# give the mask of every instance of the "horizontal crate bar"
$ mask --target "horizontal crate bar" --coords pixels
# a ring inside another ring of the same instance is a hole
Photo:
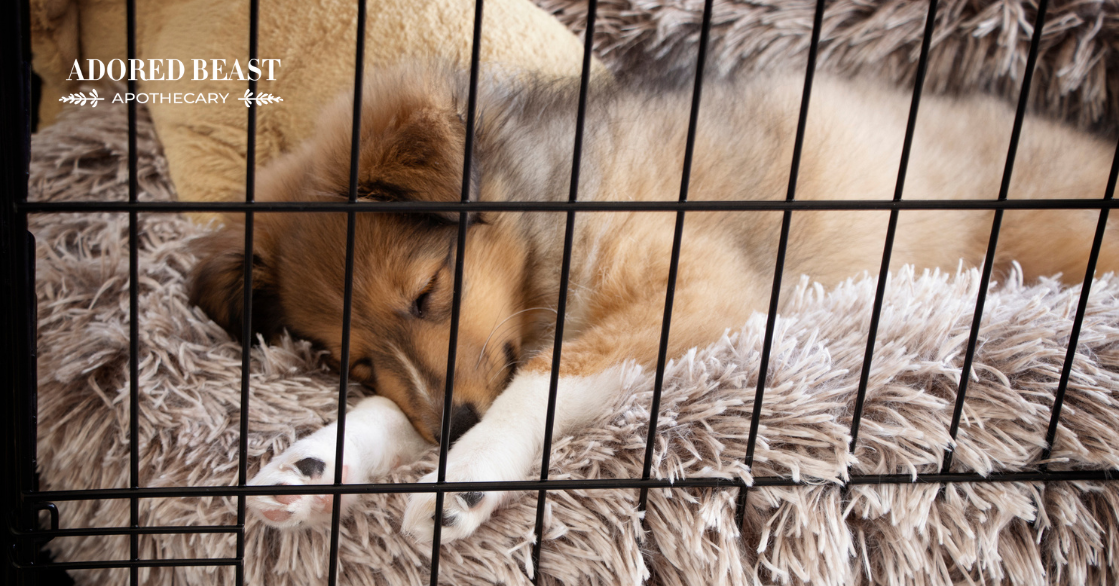
[[[168,498],[252,495],[360,494],[459,492],[484,491],[592,490],[607,489],[737,487],[747,486],[741,480],[722,478],[658,479],[631,479],[530,480],[509,482],[492,482],[400,483],[328,485],[308,485],[184,487],[158,487],[134,489],[106,489],[30,492],[20,495],[28,502],[142,498]],[[1085,471],[1037,471],[998,473],[985,476],[977,473],[942,473],[878,475],[854,475],[847,485],[882,484],[1083,481],[1104,481],[1119,480],[1119,470],[1089,470]],[[795,481],[789,478],[769,476],[754,478],[753,487],[809,485],[803,481]]]
[[[211,526],[173,526],[151,527],[98,527],[26,531],[11,530],[13,534],[35,538],[74,537],[93,536],[134,535],[189,534],[208,534],[237,533],[241,527],[235,525],[215,525]]]
[[[362,201],[353,203],[339,202],[138,202],[30,202],[17,205],[17,211],[29,213],[74,213],[119,212],[169,213],[190,212],[313,212],[317,213],[376,212],[398,213],[491,212],[557,212],[578,211],[601,212],[748,211],[784,211],[837,210],[841,211],[916,210],[1115,209],[1119,201],[1097,199],[967,200],[828,200],[706,201],[702,200],[676,201],[627,201],[525,202],[452,202],[444,203],[422,202],[384,202]]]
[[[65,570],[78,570],[124,568],[159,567],[185,567],[208,566],[235,566],[241,562],[236,558],[214,558],[210,559],[204,558],[185,558],[183,559],[147,560],[93,561],[83,562],[71,562],[32,564],[23,564],[13,561],[12,564],[17,568],[23,570],[46,570],[50,569]]]

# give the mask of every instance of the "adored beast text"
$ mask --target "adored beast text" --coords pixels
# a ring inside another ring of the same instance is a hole
[[[214,81],[274,81],[282,64],[280,59],[250,59],[242,63],[239,59],[190,59],[190,68],[179,59],[113,59],[106,62],[99,59],[87,59],[85,68],[76,58],[67,81],[99,81],[105,79],[116,81]],[[231,93],[207,91],[190,92],[144,93],[116,93],[111,102],[198,104],[226,103]],[[284,101],[280,97],[265,93],[255,94],[246,90],[243,96],[236,98],[247,106],[267,104]],[[91,104],[95,108],[98,102],[106,100],[94,91],[87,97],[84,91],[62,97],[59,101],[81,105]],[[186,78],[188,70],[193,74]]]
[[[116,81],[126,80],[135,81],[179,81],[185,76],[187,68],[180,59],[113,59],[106,63],[98,59],[87,59],[87,68],[83,71],[80,62],[76,58],[67,81],[96,81],[106,78]],[[250,81],[263,80],[274,81],[276,73],[281,65],[281,59],[248,59],[242,67],[240,60],[212,59],[191,59],[192,81]]]

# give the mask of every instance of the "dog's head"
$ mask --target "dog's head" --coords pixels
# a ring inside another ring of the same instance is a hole
[[[256,213],[254,218],[252,268],[252,332],[268,338],[286,329],[328,351],[332,366],[348,369],[350,376],[396,402],[426,439],[439,440],[447,371],[459,213],[355,213],[349,364],[342,364],[347,215],[343,213]],[[367,86],[363,99],[358,193],[361,200],[455,202],[461,199],[465,131],[460,103],[445,76],[406,73],[379,77]],[[451,440],[473,425],[507,385],[522,354],[529,323],[524,310],[525,248],[499,214],[469,217],[452,411]],[[314,138],[296,152],[280,158],[259,175],[257,186],[258,199],[274,201],[345,201],[349,192],[352,101],[342,101],[326,113]],[[245,222],[241,214],[228,217],[225,226],[201,239],[197,247],[200,259],[192,275],[190,298],[236,338],[242,331]]]

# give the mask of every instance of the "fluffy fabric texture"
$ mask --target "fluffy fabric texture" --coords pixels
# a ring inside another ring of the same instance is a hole
[[[1119,45],[1119,2],[1087,1],[1049,1],[1031,99],[1034,108],[1079,125],[1114,132],[1119,109],[1116,81],[1119,77],[1119,61],[1113,57]],[[967,92],[981,90],[1017,99],[1037,12],[1037,0],[940,0],[925,88],[938,92]],[[913,86],[929,0],[836,0],[827,2],[821,35],[818,68],[841,73],[881,76],[904,87]],[[704,0],[603,0],[598,3],[594,51],[609,68],[623,75],[643,75],[649,72],[690,80],[694,73]],[[746,73],[782,66],[805,67],[816,3],[812,0],[722,0],[714,2],[707,68],[715,74]],[[585,29],[587,0],[533,0],[579,34]]]
[[[652,473],[660,478],[782,476],[806,481],[801,487],[750,489],[744,533],[734,523],[735,490],[666,489],[652,491],[643,533],[635,490],[554,491],[548,496],[541,568],[545,584],[1032,584],[1113,584],[1119,577],[1119,486],[1115,482],[952,484],[939,497],[937,485],[840,486],[848,474],[936,471],[949,441],[947,431],[978,283],[976,271],[922,274],[902,271],[889,282],[858,448],[848,454],[849,427],[874,293],[874,278],[852,280],[829,292],[804,282],[778,323],[753,471],[743,465],[765,319],[760,315],[710,345],[674,359],[667,368]],[[35,215],[39,328],[39,463],[44,490],[126,487],[128,471],[128,263],[126,214]],[[187,245],[205,229],[173,214],[139,214],[140,392],[139,452],[142,487],[235,485],[239,418],[240,347],[187,301],[183,279],[193,261]],[[989,296],[953,469],[984,473],[1034,468],[1038,460],[1079,291],[1048,280],[1027,286],[1012,275]],[[1119,468],[1119,279],[1107,275],[1094,284],[1052,461],[1055,469]],[[305,342],[287,340],[252,350],[249,474],[301,436],[334,418],[337,380]],[[34,137],[31,187],[38,200],[126,199],[126,122],[120,106],[77,111]],[[618,404],[604,406],[602,422],[554,444],[551,479],[640,476],[653,374],[631,368]],[[341,527],[340,584],[426,584],[429,550],[399,533],[405,495],[366,495]],[[442,547],[441,580],[449,584],[527,584],[536,495],[522,492],[472,537]],[[276,532],[251,517],[246,528],[246,578],[255,585],[321,584],[327,572],[328,530]],[[140,524],[156,526],[234,524],[235,498],[167,498],[141,501]],[[141,535],[142,558],[233,557],[233,535]],[[142,200],[169,200],[174,195],[149,122],[141,118],[139,178]],[[128,525],[128,502],[58,502],[63,528]],[[56,538],[49,546],[60,561],[127,558],[127,537]],[[141,583],[232,583],[231,568],[142,568]],[[422,460],[376,481],[413,482],[435,466],[435,449]],[[74,572],[79,584],[124,583],[124,569]]]
[[[247,81],[194,81],[193,59],[227,59],[226,73],[238,58],[244,70],[248,54],[249,4],[246,0],[139,0],[137,4],[137,49],[140,59],[180,59],[187,71],[180,81],[138,81],[138,91],[170,95],[176,93],[225,93],[228,99],[216,104],[152,103],[150,112],[167,159],[171,178],[182,200],[217,201],[243,199],[247,119],[246,106],[239,99],[247,89]],[[279,0],[260,5],[259,57],[282,60],[274,81],[260,80],[258,92],[282,97],[283,101],[258,108],[256,154],[259,165],[310,136],[322,108],[346,90],[352,93],[358,3],[351,0]],[[115,0],[32,0],[32,21],[36,71],[43,80],[43,123],[50,122],[61,106],[57,99],[77,89],[68,79],[75,61],[125,59],[125,3]],[[403,58],[438,58],[469,66],[475,9],[473,0],[372,0],[368,2],[364,64],[370,67],[391,64]],[[485,6],[481,59],[488,63],[504,63],[552,74],[579,74],[583,47],[569,31],[527,0],[490,0]],[[103,90],[109,101],[122,88]]]

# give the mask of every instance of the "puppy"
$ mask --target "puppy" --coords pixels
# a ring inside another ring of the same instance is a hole
[[[379,393],[348,412],[343,481],[358,482],[417,457],[429,442],[439,441],[442,412],[452,410],[448,481],[522,481],[541,456],[566,214],[488,211],[469,215],[453,403],[444,405],[458,213],[357,213],[354,253],[352,334],[348,364],[340,364],[347,218],[340,213],[257,214],[253,259],[253,327],[267,338],[286,330],[327,350],[330,362]],[[652,367],[657,354],[676,214],[661,212],[580,212],[576,214],[554,435],[568,434],[595,419],[620,389],[623,363]],[[466,75],[437,66],[411,65],[370,75],[363,96],[358,190],[361,200],[459,202],[462,187],[467,95]],[[475,201],[566,201],[569,194],[579,80],[542,81],[523,76],[483,79],[479,89],[469,196]],[[772,75],[734,83],[710,83],[703,88],[688,200],[781,200],[786,196],[803,83],[798,76]],[[778,212],[689,212],[685,218],[668,355],[707,344],[769,304],[782,215]],[[648,93],[597,80],[589,93],[578,189],[579,201],[675,201],[680,193],[691,91]],[[892,198],[909,107],[907,94],[821,76],[815,80],[796,189],[797,200],[879,200]],[[921,106],[905,188],[906,199],[996,199],[999,191],[1014,113],[993,98],[958,100],[926,96]],[[1112,156],[1109,144],[1033,117],[1025,122],[1009,193],[1012,199],[1102,197]],[[792,213],[784,283],[803,273],[827,285],[879,267],[889,215],[887,211],[804,211]],[[257,194],[261,201],[345,201],[348,194],[352,103],[344,98],[323,114],[316,136],[260,173]],[[1001,271],[1018,260],[1028,277],[1061,273],[1074,282],[1083,275],[1098,211],[1017,211],[1006,211],[994,267]],[[994,214],[989,211],[904,211],[900,216],[891,264],[946,268],[982,263]],[[243,217],[232,213],[223,227],[202,240],[190,298],[236,336],[242,320]],[[334,425],[299,442],[264,467],[251,484],[323,484],[334,479]],[[299,526],[328,520],[332,500],[327,496],[253,497],[251,507],[273,526]],[[443,540],[467,537],[501,504],[505,492],[450,494],[445,502]],[[431,537],[435,495],[412,495],[403,528],[420,539]],[[1116,243],[1108,240],[1100,258],[1100,270],[1114,270],[1119,253]]]

